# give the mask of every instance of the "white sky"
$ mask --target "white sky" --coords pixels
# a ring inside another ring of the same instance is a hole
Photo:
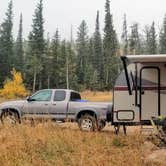
[[[105,4],[105,0],[43,0],[44,2],[45,33],[50,32],[50,37],[55,32],[57,27],[60,31],[61,37],[69,39],[70,37],[70,28],[72,24],[74,33],[76,34],[77,29],[83,19],[85,19],[88,25],[90,34],[93,33],[95,24],[96,12],[98,9],[100,12],[100,16],[101,30],[103,30],[104,22],[104,17],[105,13],[104,8]],[[111,0],[111,12],[113,15],[114,25],[116,29],[118,34],[121,34],[123,18],[125,12],[127,16],[128,25],[130,26],[133,22],[137,21],[143,30],[144,25],[149,24],[155,20],[157,31],[162,23],[164,16],[166,13],[166,0]],[[34,12],[35,7],[38,0],[13,0],[14,6],[14,32],[15,37],[17,35],[19,20],[19,16],[22,11],[23,14],[24,36],[26,37],[31,29],[32,20],[32,16]],[[7,8],[9,0],[0,0],[0,24],[5,16],[5,12]]]

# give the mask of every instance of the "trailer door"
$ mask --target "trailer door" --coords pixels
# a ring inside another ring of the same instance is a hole
[[[154,116],[160,116],[160,69],[157,67],[151,67],[147,66],[149,67],[143,67],[140,72],[140,116],[141,120],[146,121],[144,120],[149,120]]]

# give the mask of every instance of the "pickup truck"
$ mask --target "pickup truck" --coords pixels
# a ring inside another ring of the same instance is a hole
[[[112,103],[96,102],[89,102],[81,99],[81,97],[79,93],[73,90],[59,89],[46,89],[38,91],[24,100],[20,100],[5,102],[0,105],[0,116],[2,123],[11,123],[9,124],[21,123],[25,119],[32,119],[30,120],[39,119],[48,119],[65,122],[67,120],[73,121],[77,122],[80,129],[84,131],[91,131],[100,130],[104,128],[107,121],[111,120],[112,107]]]

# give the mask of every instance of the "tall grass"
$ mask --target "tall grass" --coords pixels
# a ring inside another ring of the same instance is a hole
[[[120,136],[116,136],[109,132],[100,132],[102,133],[94,132],[95,133],[82,132],[76,129],[72,130],[67,127],[61,127],[58,125],[51,123],[46,123],[42,124],[39,124],[33,127],[29,125],[21,125],[10,127],[0,127],[0,165],[9,166],[16,166],[14,165],[22,166],[37,165],[35,166],[44,165],[54,165],[61,166],[71,165],[75,166],[78,165],[82,166],[87,165],[94,166],[98,165],[119,166],[138,166],[142,165],[141,156],[141,144],[143,143],[143,139],[140,135]]]
[[[92,133],[86,132],[81,132],[75,124],[68,123],[64,124],[59,124],[48,122],[50,123],[39,123],[32,126],[28,123],[16,126],[4,126],[0,125],[0,166],[66,166],[70,165],[73,166],[139,166],[143,165],[141,158],[142,156],[142,150],[141,146],[144,142],[144,138],[138,134],[134,133],[127,136],[115,136],[111,130],[108,130],[108,126],[104,132],[96,132]],[[83,98],[92,101],[112,101],[112,92],[98,92],[96,93],[87,91],[82,93]]]

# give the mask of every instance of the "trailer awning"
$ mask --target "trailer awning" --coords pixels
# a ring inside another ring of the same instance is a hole
[[[157,55],[129,55],[125,56],[130,62],[137,63],[145,63],[143,62],[147,63],[148,61],[148,63],[153,62],[163,62],[164,63],[165,62],[166,64],[166,54],[161,54]]]

